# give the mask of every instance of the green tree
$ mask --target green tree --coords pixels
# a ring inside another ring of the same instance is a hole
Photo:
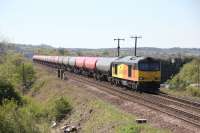
[[[31,111],[26,107],[21,107],[16,104],[16,102],[12,101],[7,101],[3,103],[4,104],[0,106],[0,133],[39,133],[40,131],[37,125],[36,120]]]
[[[35,72],[32,63],[24,58],[21,54],[12,53],[7,53],[3,59],[3,64],[0,65],[0,77],[2,77],[2,79],[6,79],[13,85],[15,89],[20,89],[24,86],[24,80],[26,84],[25,84],[27,88],[30,88],[33,83],[35,79]]]
[[[179,89],[184,89],[191,84],[197,83],[198,75],[199,77],[198,73],[199,74],[197,70],[197,67],[200,67],[200,60],[198,59],[194,59],[194,60],[184,65],[181,69],[179,73],[172,78],[173,79],[169,81],[170,87],[170,88]]]
[[[23,84],[25,88],[28,89],[31,87],[35,80],[35,73],[32,63],[28,62],[26,63],[24,63],[20,64],[20,66],[18,70],[19,75],[19,79],[20,79],[22,86]]]
[[[10,82],[4,79],[1,79],[0,77],[0,104],[4,103],[3,102],[3,101],[8,100],[14,100],[18,103],[21,103],[21,98],[20,96],[15,90]]]

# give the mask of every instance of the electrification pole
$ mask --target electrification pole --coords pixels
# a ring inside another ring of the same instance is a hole
[[[135,51],[134,55],[136,56],[137,55],[136,51],[137,47],[137,39],[139,38],[143,38],[140,36],[132,36],[129,38],[134,38],[135,42]]]
[[[118,58],[120,55],[120,41],[124,41],[126,39],[122,39],[118,38],[113,40],[116,41],[117,39],[118,43],[118,48],[117,46],[118,52]]]

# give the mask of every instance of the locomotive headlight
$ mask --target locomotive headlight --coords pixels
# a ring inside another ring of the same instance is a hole
[[[144,80],[144,78],[143,77],[139,77],[139,80]]]

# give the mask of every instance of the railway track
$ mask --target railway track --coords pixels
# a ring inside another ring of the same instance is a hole
[[[153,99],[158,99],[164,103],[172,106],[175,105],[179,107],[180,109],[184,110],[184,109],[189,111],[191,113],[198,115],[200,114],[200,107],[197,105],[192,103],[194,102],[190,101],[190,103],[187,102],[188,100],[185,101],[185,99],[177,98],[173,96],[171,96],[159,94],[160,95],[151,95],[149,96],[155,98]],[[147,93],[146,95],[148,95]]]
[[[169,95],[165,93],[159,93],[159,96],[160,94],[163,98],[164,97],[174,100],[187,104],[191,105],[197,108],[200,108],[200,103],[198,102],[186,99],[177,97],[175,96]]]
[[[107,82],[103,81],[100,82],[95,80],[92,78],[88,78],[84,76],[75,74],[74,73],[66,72],[70,79],[89,85],[93,86],[99,89],[111,94],[119,97],[123,99],[138,103],[154,110],[156,110],[174,117],[180,119],[197,127],[200,128],[200,114],[199,116],[200,110],[198,104],[191,104],[192,101],[188,102],[184,102],[184,98],[183,100],[177,100],[177,99],[161,95],[156,95],[144,93],[141,94],[124,88],[120,87],[113,86]]]
[[[119,97],[123,99],[137,103],[138,103],[152,109],[169,115],[184,121],[193,125],[199,128],[200,128],[200,103],[195,102],[180,98],[164,94],[155,95],[151,94],[145,93],[140,94],[140,93],[132,91],[123,87],[119,87],[111,85],[109,82],[101,81],[102,82],[94,80],[96,79],[86,77],[81,75],[78,75],[67,71],[65,72],[67,76],[71,78],[70,79],[95,87],[108,93]]]

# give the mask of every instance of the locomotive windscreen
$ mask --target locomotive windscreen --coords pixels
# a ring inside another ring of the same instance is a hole
[[[143,62],[139,63],[139,70],[144,71],[159,71],[160,69],[160,63],[158,62]]]

